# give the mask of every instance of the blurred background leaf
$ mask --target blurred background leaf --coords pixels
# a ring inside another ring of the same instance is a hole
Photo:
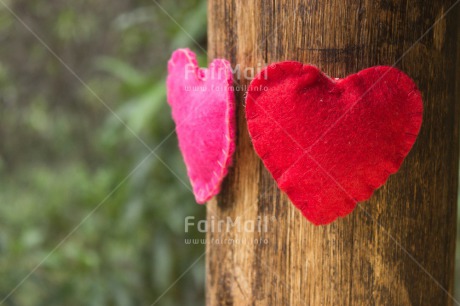
[[[203,234],[193,231],[185,234],[184,219],[190,215],[200,219],[205,218],[205,208],[195,204],[177,145],[165,92],[165,77],[168,57],[176,47],[190,47],[200,54],[201,60],[205,59],[206,37],[206,1],[159,1],[169,16],[153,2],[138,0],[125,2],[97,1],[18,0],[5,2],[89,86],[90,90],[84,86],[26,29],[0,4],[0,68],[0,285],[0,301],[33,269],[39,265],[35,271],[3,304],[12,305],[151,305],[204,251],[204,245],[185,245],[185,238],[202,238]],[[204,257],[184,277],[161,298],[159,305],[204,305]],[[100,99],[115,112],[116,117],[103,105]],[[187,35],[178,24],[187,29]],[[156,157],[146,146],[155,151]]]

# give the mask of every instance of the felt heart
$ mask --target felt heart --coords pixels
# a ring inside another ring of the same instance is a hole
[[[207,69],[200,69],[197,63],[196,55],[188,49],[179,49],[174,52],[168,63],[167,92],[167,98],[172,110],[172,116],[175,123],[180,147],[197,203],[204,203],[219,192],[221,183],[227,172],[232,160],[232,155],[235,148],[235,101],[232,88],[233,82],[232,70],[228,61],[220,59],[214,60]]]
[[[282,62],[270,66],[259,73],[249,86],[246,101],[246,114],[249,131],[255,150],[280,187],[308,220],[317,225],[329,223],[352,212],[357,202],[367,200],[375,190],[384,184],[390,175],[397,171],[416,140],[421,125],[423,108],[420,92],[412,80],[402,72],[392,67],[379,66],[366,69],[342,79],[331,79],[315,67],[295,62]]]

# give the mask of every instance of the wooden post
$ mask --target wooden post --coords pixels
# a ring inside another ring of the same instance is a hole
[[[295,60],[316,65],[332,77],[342,77],[374,65],[395,65],[414,79],[423,94],[425,111],[423,125],[417,142],[398,173],[390,177],[386,185],[374,193],[370,201],[360,204],[352,214],[329,225],[318,227],[309,223],[281,192],[254,152],[248,135],[244,114],[244,90],[237,92],[238,139],[234,165],[220,195],[208,205],[208,221],[231,219],[253,220],[260,216],[270,216],[268,232],[209,231],[207,249],[207,305],[456,305],[452,296],[455,246],[458,161],[458,104],[455,97],[456,61],[456,42],[458,7],[451,8],[455,0],[307,0],[209,0],[208,14],[209,58],[226,58],[241,69],[284,60]],[[261,238],[269,243],[254,244],[252,240]],[[241,77],[237,82],[244,86],[250,81]]]

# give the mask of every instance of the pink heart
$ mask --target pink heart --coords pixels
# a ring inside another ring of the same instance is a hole
[[[232,161],[232,156],[235,149],[235,132],[236,128],[235,115],[235,100],[232,88],[233,82],[232,70],[229,62],[222,59],[216,59],[206,68],[199,68],[195,54],[188,49],[178,49],[172,55],[168,63],[167,92],[167,98],[172,110],[172,116],[175,123],[180,147],[192,186],[196,201],[201,204],[206,202],[220,191],[221,182],[227,173]]]

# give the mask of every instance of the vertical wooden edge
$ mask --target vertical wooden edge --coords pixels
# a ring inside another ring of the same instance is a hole
[[[432,31],[421,40],[398,66],[408,68],[408,73],[417,77],[428,104],[423,138],[397,175],[391,177],[388,183],[376,192],[371,200],[363,204],[370,212],[372,219],[357,209],[350,215],[328,226],[316,227],[309,224],[278,189],[272,178],[255,156],[245,130],[242,92],[238,94],[238,144],[234,165],[223,185],[221,194],[207,204],[208,217],[222,218],[239,216],[244,212],[247,218],[254,218],[260,214],[273,214],[277,220],[268,236],[270,245],[250,248],[233,245],[206,245],[206,305],[382,305],[448,305],[454,303],[439,285],[453,294],[456,226],[458,176],[460,96],[460,33],[458,29],[459,6],[448,17],[447,26],[441,22],[434,30],[446,37],[437,41]],[[407,0],[329,0],[325,1],[281,0],[247,2],[242,0],[208,0],[208,28],[209,58],[225,57],[235,64],[250,66],[262,61],[297,60],[315,64],[331,75],[340,77],[368,66],[393,63],[431,24],[454,0],[435,1],[423,0],[412,3]],[[217,234],[208,232],[206,238],[250,238],[254,236],[234,232]],[[431,74],[443,68],[449,71],[444,83]],[[445,58],[454,54],[453,67]],[[421,263],[434,281],[420,268]],[[427,67],[420,67],[419,62],[426,63]]]

